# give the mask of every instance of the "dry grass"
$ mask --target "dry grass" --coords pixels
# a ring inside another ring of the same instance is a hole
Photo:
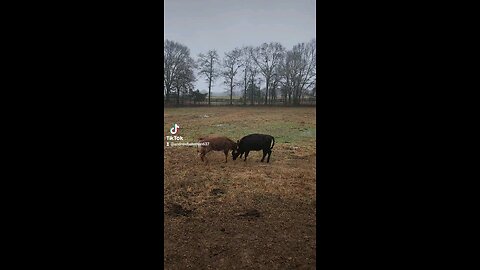
[[[238,159],[233,161],[230,153],[228,163],[224,163],[223,152],[208,153],[209,165],[202,163],[194,147],[165,147],[165,167],[164,200],[165,205],[164,258],[165,269],[314,269],[316,262],[315,250],[316,240],[315,174],[316,170],[315,125],[315,108],[223,108],[172,108],[164,110],[165,136],[174,122],[180,125],[179,135],[184,137],[184,142],[196,142],[198,137],[210,134],[226,135],[235,141],[251,133],[265,133],[275,137],[275,143],[269,163],[261,163],[262,151],[251,152],[246,162]]]

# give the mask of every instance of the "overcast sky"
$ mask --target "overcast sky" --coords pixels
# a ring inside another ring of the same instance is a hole
[[[164,0],[164,38],[182,43],[190,49],[191,55],[194,59],[198,59],[198,54],[215,48],[223,60],[224,52],[246,45],[257,46],[265,42],[279,42],[288,49],[301,42],[307,42],[316,37],[315,23],[316,15],[315,0],[186,0]],[[226,87],[222,84],[223,80],[219,78],[212,88],[213,92],[220,93],[225,91]],[[208,84],[204,82],[204,79],[197,76],[196,89],[208,90]]]

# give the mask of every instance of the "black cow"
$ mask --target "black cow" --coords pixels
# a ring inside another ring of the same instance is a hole
[[[240,159],[245,152],[245,158],[244,160],[245,162],[250,151],[256,151],[263,150],[263,156],[260,162],[263,162],[268,153],[267,164],[269,161],[271,153],[271,149],[273,148],[275,142],[274,137],[269,135],[257,134],[251,134],[242,138],[241,140],[237,141],[238,145],[238,149],[236,151],[232,151],[233,160],[236,160],[240,154]],[[273,145],[272,143],[273,140]]]

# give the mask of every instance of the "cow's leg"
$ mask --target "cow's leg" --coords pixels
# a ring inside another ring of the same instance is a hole
[[[200,157],[203,163],[204,160],[205,152],[206,149],[203,147],[197,147],[197,150],[198,154]]]
[[[246,161],[247,157],[249,153],[249,151],[247,151],[246,150],[245,155],[244,161]]]
[[[265,158],[265,157],[267,154],[267,150],[263,149],[263,156],[261,160],[261,162],[263,162]]]
[[[225,163],[227,163],[228,155],[229,150],[224,150],[225,158]]]
[[[243,152],[240,154],[240,158],[242,158],[244,153]]]
[[[202,149],[201,153],[201,157],[202,161],[205,161],[208,165],[208,160],[206,156],[206,154],[210,151],[207,149]]]
[[[205,164],[208,164],[208,160],[206,154],[209,152],[206,152],[204,156],[205,160]]]
[[[269,163],[270,156],[272,151],[271,151],[269,148],[268,153],[267,163]]]

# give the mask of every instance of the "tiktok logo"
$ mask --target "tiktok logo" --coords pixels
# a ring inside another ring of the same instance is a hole
[[[172,134],[176,134],[177,133],[179,128],[181,127],[175,123],[174,122],[174,126],[170,129],[170,133]]]

